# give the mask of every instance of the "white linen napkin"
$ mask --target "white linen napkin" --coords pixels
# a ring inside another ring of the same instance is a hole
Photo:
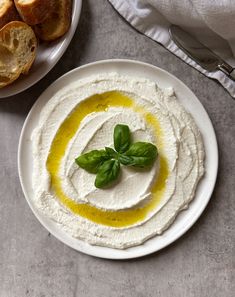
[[[223,87],[235,98],[235,82],[221,71],[209,72],[205,70],[183,52],[172,40],[168,31],[170,24],[174,24],[179,26],[183,29],[188,32],[222,58],[232,66],[235,67],[235,0],[109,0],[115,9],[134,27],[139,31],[154,40],[160,43],[170,51],[179,57],[187,63],[209,77],[215,79],[220,82]]]

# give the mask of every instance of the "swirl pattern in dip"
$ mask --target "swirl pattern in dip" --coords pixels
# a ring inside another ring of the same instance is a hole
[[[204,172],[204,150],[201,135],[191,115],[187,113],[177,100],[172,89],[162,90],[155,83],[145,79],[136,78],[110,73],[91,77],[72,83],[55,94],[42,110],[39,123],[32,136],[33,143],[34,163],[33,183],[36,204],[41,211],[60,225],[63,229],[74,237],[92,244],[122,249],[140,244],[155,235],[159,235],[170,226],[179,212],[187,207],[189,203],[194,197],[197,184]],[[121,176],[115,185],[107,189],[97,189],[94,185],[95,176],[78,167],[75,163],[75,158],[79,155],[93,149],[102,149],[106,146],[112,146],[113,140],[113,130],[116,124],[128,124],[132,133],[134,140],[152,142],[158,147],[159,156],[153,167],[149,170],[137,170],[130,167],[123,167]]]

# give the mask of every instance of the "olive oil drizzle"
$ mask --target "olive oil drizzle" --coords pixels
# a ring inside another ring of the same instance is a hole
[[[46,166],[51,178],[51,186],[58,200],[73,213],[89,220],[95,223],[112,227],[120,227],[118,228],[134,225],[144,220],[148,214],[152,212],[160,202],[165,190],[165,184],[168,177],[168,167],[166,158],[160,153],[163,146],[163,134],[159,123],[153,115],[140,106],[136,106],[132,99],[117,91],[113,91],[100,94],[94,95],[79,104],[61,125],[52,143]],[[111,107],[120,107],[131,108],[135,111],[141,113],[144,117],[146,121],[153,129],[157,139],[158,139],[158,143],[160,170],[157,178],[151,189],[152,199],[141,208],[131,209],[132,210],[106,211],[84,203],[78,203],[66,196],[63,190],[61,178],[59,176],[59,172],[61,161],[65,153],[68,144],[78,129],[82,120],[90,113],[95,112],[107,111]]]

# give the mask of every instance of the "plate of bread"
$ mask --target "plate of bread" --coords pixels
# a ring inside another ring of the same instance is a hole
[[[55,65],[61,57],[67,48],[75,32],[79,19],[81,10],[82,0],[0,0],[0,98],[11,96],[24,91],[44,77]]]

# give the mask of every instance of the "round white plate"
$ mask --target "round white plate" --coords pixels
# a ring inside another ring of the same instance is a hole
[[[14,82],[8,86],[0,89],[0,98],[3,98],[15,95],[27,89],[36,83],[41,79],[52,69],[62,56],[67,48],[74,34],[77,27],[81,11],[82,0],[74,0],[72,10],[72,19],[70,28],[68,32],[64,36],[53,42],[42,44],[39,45],[35,61],[32,67],[27,75],[22,75]]]
[[[199,101],[189,88],[174,76],[167,72],[157,67],[140,62],[128,60],[107,60],[93,63],[80,67],[69,72],[57,80],[43,92],[31,110],[27,118],[23,127],[19,143],[18,158],[18,166],[19,174],[24,194],[31,208],[35,215],[45,228],[60,240],[69,246],[77,250],[87,254],[99,257],[113,259],[125,259],[143,256],[157,251],[165,247],[173,242],[185,233],[196,221],[202,213],[206,206],[211,196],[216,180],[218,164],[218,151],[216,138],[213,127],[207,113]],[[179,100],[183,105],[193,116],[203,136],[206,154],[205,165],[206,172],[197,189],[195,198],[186,211],[182,211],[169,229],[160,236],[156,236],[139,246],[121,250],[96,246],[92,246],[82,241],[76,239],[67,234],[54,222],[40,213],[34,204],[33,200],[34,192],[33,194],[31,175],[32,177],[33,164],[32,149],[30,140],[32,132],[37,125],[39,119],[40,111],[50,98],[60,89],[74,81],[95,74],[104,73],[117,72],[123,75],[128,75],[144,77],[154,81],[161,87],[173,87]]]

